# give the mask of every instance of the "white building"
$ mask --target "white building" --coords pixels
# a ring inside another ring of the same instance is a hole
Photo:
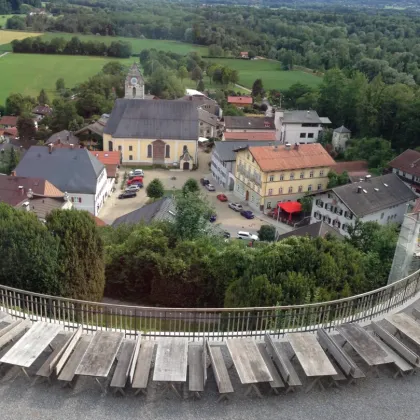
[[[342,235],[347,235],[348,227],[353,226],[357,218],[363,222],[374,221],[382,225],[389,223],[402,223],[405,214],[409,203],[416,199],[416,195],[394,174],[389,174],[372,178],[368,176],[362,181],[360,181],[327,190],[314,195],[311,216],[311,224],[322,220],[338,230]]]
[[[346,149],[346,145],[347,143],[350,139],[351,132],[346,127],[342,126],[338,128],[337,128],[333,131],[332,142],[332,144],[334,148],[334,150],[338,152],[343,151]]]
[[[106,169],[104,165],[86,149],[76,148],[55,148],[51,144],[49,147],[41,146],[32,146],[26,153],[16,168],[15,172],[16,176],[39,178],[47,180],[57,187],[59,190],[68,194],[69,199],[72,203],[74,208],[88,211],[96,216],[109,194]]]
[[[323,117],[319,117],[316,111],[302,111],[298,110],[294,111],[277,111],[276,109],[274,120],[275,118],[276,137],[281,143],[300,144],[312,143],[317,142],[320,133],[321,133],[324,124],[331,124],[331,121],[327,118]]]
[[[251,146],[266,146],[273,142],[263,141],[223,141],[221,142],[215,142],[215,146],[213,150],[211,162],[211,172],[216,185],[219,185],[228,190],[233,190],[235,183],[235,175],[236,151]]]

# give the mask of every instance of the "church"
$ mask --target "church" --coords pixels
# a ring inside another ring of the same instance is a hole
[[[125,97],[116,100],[112,111],[104,130],[103,139],[104,151],[119,150],[122,155],[122,165],[162,165],[170,167],[178,167],[190,171],[197,162],[197,146],[199,134],[199,119],[197,107],[193,103],[177,101],[156,99],[157,100],[145,99],[144,87],[145,81],[136,63],[134,63],[129,70],[125,83]]]

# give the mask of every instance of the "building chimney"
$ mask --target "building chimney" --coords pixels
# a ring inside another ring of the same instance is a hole
[[[49,154],[51,154],[53,150],[53,145],[51,142],[48,146],[49,150]]]
[[[74,144],[71,143],[70,146],[70,147],[73,151],[74,147]]]
[[[294,146],[295,151],[296,150],[299,150],[299,145],[297,142]]]
[[[368,175],[365,176],[365,181],[369,181],[371,177],[372,176],[368,174]]]
[[[18,188],[20,192],[21,195],[24,195],[24,187],[23,186],[19,186]]]
[[[361,194],[360,193],[362,192],[362,188],[363,187],[359,186],[357,188],[357,193]]]
[[[61,144],[61,140],[60,137],[58,137],[57,142],[57,144]]]
[[[285,145],[285,149],[288,150],[292,149],[291,148],[291,144],[290,143],[286,143]]]

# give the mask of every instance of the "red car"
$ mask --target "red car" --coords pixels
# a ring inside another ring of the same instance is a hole
[[[221,201],[221,202],[225,202],[228,201],[228,197],[227,199],[226,195],[222,194],[218,194],[220,195],[217,195],[217,199]]]
[[[127,181],[127,185],[129,186],[135,184],[143,184],[143,177],[137,176],[138,177],[133,177],[133,178]]]

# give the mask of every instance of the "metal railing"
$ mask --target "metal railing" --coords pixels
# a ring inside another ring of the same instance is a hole
[[[0,285],[0,310],[6,311],[15,318],[29,317],[34,321],[40,320],[48,322],[63,324],[64,328],[70,330],[82,325],[87,333],[99,330],[116,330],[124,332],[127,337],[135,337],[140,331],[145,337],[154,338],[168,336],[188,337],[192,340],[200,340],[204,337],[215,340],[221,340],[231,337],[261,337],[268,332],[278,337],[291,332],[314,331],[321,327],[330,330],[345,322],[358,322],[372,319],[399,307],[418,294],[420,287],[420,270],[407,277],[387,286],[360,295],[333,301],[303,305],[267,307],[227,308],[164,308],[132,306],[83,301],[39,294],[25,291]]]

